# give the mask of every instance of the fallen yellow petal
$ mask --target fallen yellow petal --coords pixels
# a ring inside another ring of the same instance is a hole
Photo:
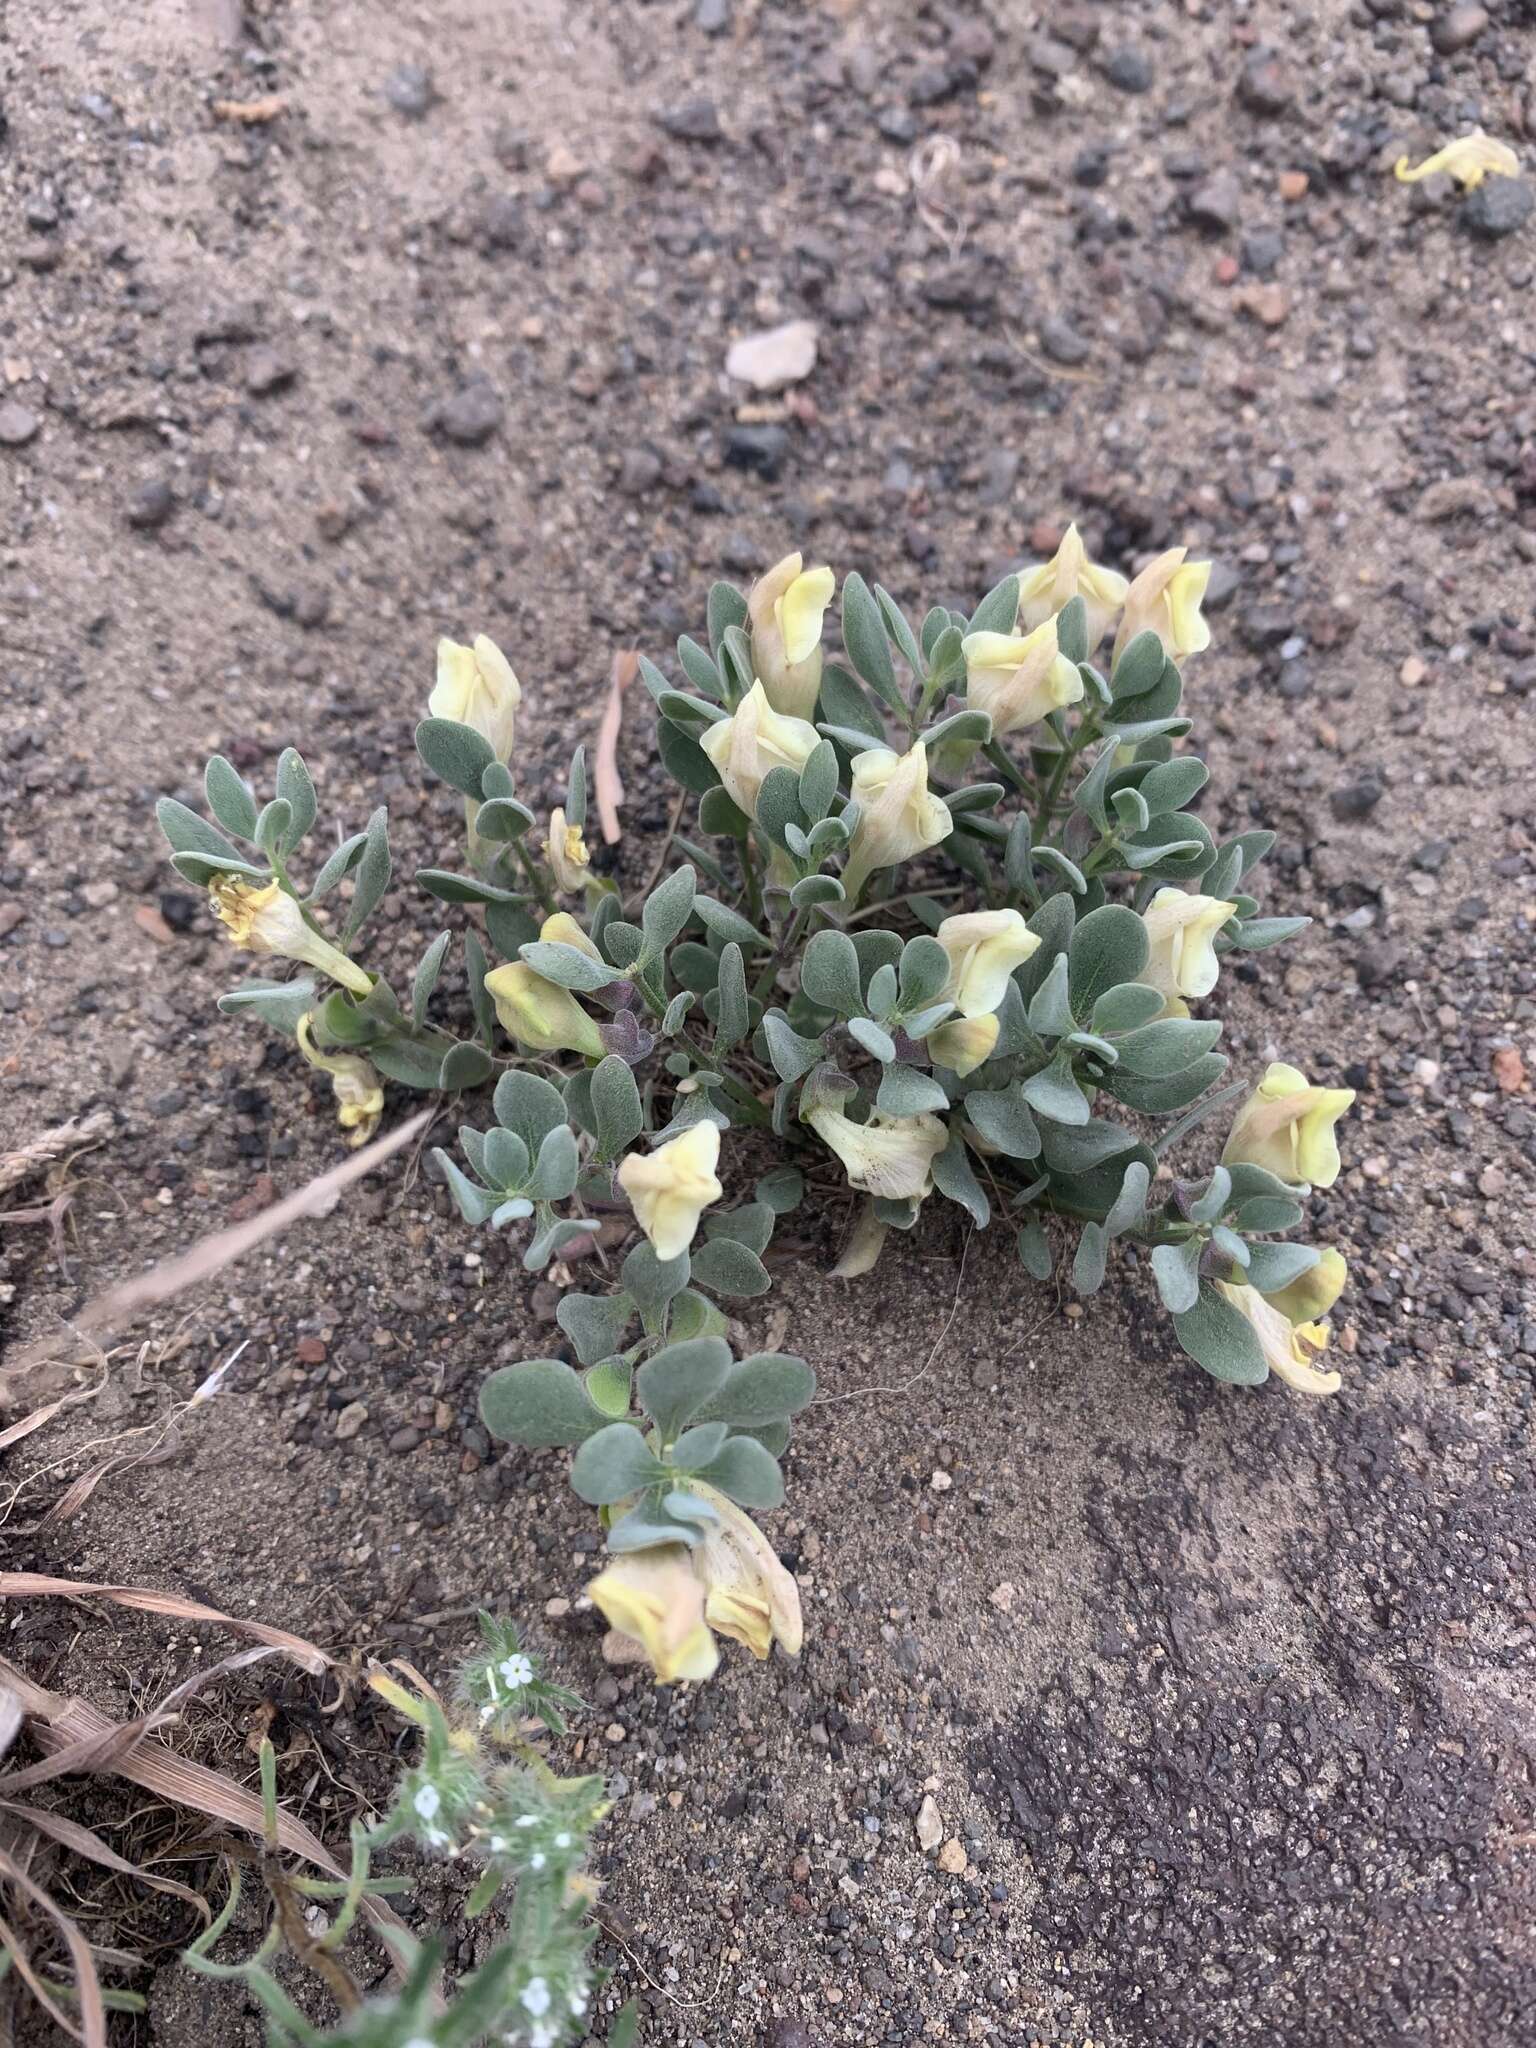
[[[1487,135],[1479,128],[1448,144],[1412,168],[1406,155],[1398,159],[1393,173],[1399,182],[1414,183],[1440,172],[1449,174],[1466,190],[1474,190],[1487,175],[1517,176],[1520,172],[1518,158],[1509,146]]]

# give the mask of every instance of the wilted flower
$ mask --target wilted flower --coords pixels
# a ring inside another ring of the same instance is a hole
[[[313,1043],[311,1012],[300,1019],[295,1033],[301,1053],[310,1066],[330,1074],[341,1128],[351,1133],[348,1143],[357,1148],[373,1136],[383,1112],[384,1094],[380,1077],[370,1061],[356,1053],[324,1053]]]
[[[928,1033],[926,1044],[934,1062],[963,1078],[991,1057],[1000,1035],[1000,1020],[996,1013],[950,1020]]]
[[[605,1641],[604,1652],[610,1662],[626,1662],[641,1654],[649,1660],[660,1683],[707,1679],[718,1666],[718,1650],[704,1617],[705,1591],[685,1546],[669,1544],[618,1554],[586,1590],[609,1622],[618,1639]]]
[[[1027,632],[1035,630],[1077,596],[1083,597],[1086,612],[1087,650],[1091,657],[1126,598],[1128,580],[1113,570],[1091,563],[1074,523],[1067,530],[1053,559],[1020,572],[1019,622]]]
[[[576,918],[566,912],[556,912],[546,917],[540,929],[540,940],[547,943],[559,943],[571,946],[595,962],[602,964],[602,957],[598,948]]]
[[[934,1157],[945,1148],[949,1135],[940,1117],[926,1113],[902,1116],[875,1112],[868,1123],[860,1126],[834,1108],[825,1106],[811,1110],[807,1120],[843,1164],[851,1187],[875,1196],[896,1199],[923,1199],[932,1189],[931,1167]]]
[[[756,581],[748,600],[754,673],[762,682],[773,710],[800,720],[812,717],[818,699],[823,663],[821,639],[823,616],[834,592],[835,579],[829,567],[802,570],[802,555],[795,551]]]
[[[928,790],[926,746],[919,740],[902,756],[885,747],[871,748],[854,757],[851,764],[851,793],[861,812],[842,879],[848,906],[853,906],[871,872],[898,864],[943,841],[954,827],[948,807]]]
[[[1487,175],[1519,176],[1519,163],[1516,154],[1509,146],[1485,134],[1481,128],[1474,128],[1469,134],[1453,141],[1411,168],[1405,154],[1395,164],[1395,176],[1401,182],[1414,183],[1440,172],[1449,174],[1466,190],[1476,189]]]
[[[762,680],[757,680],[731,717],[714,722],[700,737],[701,746],[733,801],[747,816],[754,816],[762,783],[772,769],[783,765],[797,776],[821,740],[814,726],[800,717],[782,715],[774,709]]]
[[[1210,629],[1200,610],[1211,574],[1210,562],[1186,562],[1187,549],[1179,546],[1156,557],[1129,585],[1112,655],[1117,663],[1126,646],[1147,629],[1156,633],[1169,657],[1178,663],[1210,646]]]
[[[330,977],[355,994],[366,996],[373,987],[372,977],[311,927],[298,903],[275,882],[259,889],[232,876],[217,876],[209,885],[211,908],[230,931],[234,946],[255,952],[273,954],[297,960]]]
[[[1160,991],[1165,998],[1164,1016],[1188,1016],[1187,998],[1209,995],[1218,978],[1220,963],[1212,942],[1237,909],[1233,902],[1166,887],[1158,891],[1142,915],[1149,942],[1149,957],[1137,978]]]
[[[586,885],[591,856],[579,827],[568,824],[563,807],[557,807],[551,812],[546,847],[547,860],[558,890],[564,893],[580,893]]]
[[[437,651],[437,679],[428,701],[429,715],[471,726],[487,741],[499,761],[509,762],[513,751],[516,713],[522,692],[517,677],[498,646],[482,634],[468,647],[446,638],[439,639]]]
[[[1284,1313],[1251,1285],[1217,1282],[1220,1292],[1251,1324],[1271,1372],[1299,1391],[1320,1394],[1336,1392],[1342,1381],[1339,1373],[1319,1371],[1312,1361],[1326,1349],[1330,1335],[1326,1323],[1314,1322],[1293,1325]]]
[[[1341,1165],[1334,1126],[1355,1101],[1354,1090],[1314,1087],[1299,1070],[1285,1063],[1272,1063],[1258,1086],[1237,1113],[1221,1158],[1224,1165],[1240,1163],[1256,1165],[1291,1183],[1306,1182],[1317,1188],[1329,1188],[1337,1180]]]
[[[950,959],[950,974],[941,998],[955,1004],[962,1018],[975,1019],[995,1011],[1003,1001],[1013,970],[1037,952],[1041,942],[1016,909],[965,913],[948,917],[939,924],[935,936]]]
[[[537,1052],[576,1051],[598,1060],[606,1051],[596,1023],[578,1004],[570,991],[546,979],[525,963],[518,961],[501,965],[486,975],[484,985],[493,1000],[501,1027],[520,1044]]]
[[[702,1541],[689,1555],[705,1591],[704,1618],[712,1628],[747,1646],[758,1659],[766,1659],[775,1640],[790,1657],[798,1654],[802,1640],[802,1620],[798,1586],[757,1524],[722,1493],[695,1478],[689,1487],[715,1510],[718,1520],[701,1524]]]
[[[1268,1292],[1265,1297],[1295,1325],[1316,1321],[1328,1315],[1341,1295],[1347,1282],[1347,1265],[1342,1255],[1333,1247],[1322,1252],[1317,1263],[1284,1288]]]
[[[704,1119],[650,1153],[630,1152],[618,1167],[617,1177],[658,1259],[666,1261],[679,1257],[691,1244],[704,1209],[720,1199],[723,1190],[715,1172],[719,1157],[720,1129],[713,1121]]]
[[[1082,700],[1084,683],[1076,665],[1059,652],[1057,620],[1053,614],[1025,635],[984,632],[967,635],[961,643],[967,669],[967,704],[991,717],[995,738],[1036,725],[1055,710]]]

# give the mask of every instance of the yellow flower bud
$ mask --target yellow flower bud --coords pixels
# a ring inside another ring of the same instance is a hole
[[[1468,135],[1452,141],[1410,169],[1407,155],[1397,159],[1394,176],[1401,182],[1414,183],[1440,172],[1449,174],[1466,190],[1476,189],[1487,175],[1518,176],[1520,167],[1516,154],[1509,146],[1486,135],[1481,128],[1474,128]]]
[[[1165,1000],[1164,1016],[1188,1016],[1187,998],[1207,996],[1216,984],[1221,964],[1212,942],[1237,909],[1233,902],[1189,893],[1175,887],[1160,888],[1142,915],[1149,939],[1149,959],[1137,978],[1162,992]]]
[[[718,1521],[701,1523],[702,1541],[689,1555],[705,1592],[704,1620],[714,1629],[746,1646],[760,1660],[766,1659],[775,1640],[789,1657],[797,1656],[804,1636],[798,1586],[757,1524],[724,1495],[701,1481],[691,1480],[689,1488],[715,1509]]]
[[[580,828],[567,824],[564,807],[557,807],[551,813],[546,846],[547,860],[557,888],[561,893],[581,893],[587,882],[591,856]]]
[[[341,1128],[351,1133],[348,1143],[355,1148],[367,1142],[377,1128],[384,1106],[384,1092],[380,1077],[369,1060],[357,1053],[324,1053],[314,1044],[311,1012],[300,1018],[295,1035],[302,1054],[309,1066],[330,1074]]]
[[[602,1058],[605,1048],[597,1025],[576,1001],[570,991],[544,978],[522,961],[503,964],[486,975],[484,986],[492,998],[503,1030],[525,1048],[541,1052],[575,1051],[593,1059]]]
[[[1317,1188],[1329,1188],[1337,1180],[1341,1165],[1334,1126],[1355,1101],[1354,1090],[1314,1087],[1299,1070],[1284,1063],[1272,1063],[1258,1086],[1238,1111],[1221,1158],[1224,1165],[1243,1163],[1258,1166],[1291,1183],[1306,1182]]]
[[[762,782],[773,768],[784,765],[798,775],[821,740],[814,726],[800,717],[780,715],[773,707],[762,680],[757,680],[731,717],[712,723],[700,737],[701,746],[735,804],[749,816],[754,816]]]
[[[900,1116],[875,1112],[868,1123],[860,1126],[831,1106],[812,1109],[807,1120],[844,1165],[851,1188],[873,1195],[893,1199],[923,1199],[932,1189],[931,1167],[934,1157],[945,1148],[949,1135],[941,1118],[928,1113]]]
[[[356,994],[366,996],[373,987],[372,977],[311,927],[297,901],[275,882],[259,889],[232,876],[217,876],[209,886],[211,908],[229,930],[236,948],[295,959],[318,970]]]
[[[934,934],[950,959],[950,975],[941,998],[954,1003],[964,1019],[974,1019],[996,1011],[1004,999],[1013,970],[1036,953],[1041,942],[1017,910],[1007,909],[967,913],[946,917]]]
[[[926,1044],[934,1062],[963,1078],[987,1061],[992,1055],[1000,1034],[1000,1020],[996,1013],[950,1020],[929,1033]]]
[[[586,1589],[616,1633],[604,1642],[604,1656],[611,1662],[626,1662],[642,1656],[650,1662],[660,1683],[707,1680],[718,1666],[718,1650],[704,1615],[705,1593],[685,1545],[666,1545],[618,1554]]]
[[[1064,608],[1075,596],[1083,597],[1086,614],[1088,655],[1092,655],[1124,602],[1129,587],[1126,579],[1116,572],[1090,562],[1075,524],[1069,526],[1053,559],[1025,570],[1020,573],[1019,623],[1028,634]]]
[[[1056,616],[1050,614],[1028,634],[972,633],[962,640],[962,653],[967,664],[967,706],[986,713],[992,720],[994,737],[1002,737],[1038,724],[1054,710],[1080,701],[1085,689],[1077,666],[1059,652]]]
[[[803,570],[800,552],[791,553],[757,581],[749,595],[748,604],[754,672],[764,686],[769,704],[777,712],[803,721],[815,715],[824,659],[820,642],[824,614],[836,588],[833,573],[827,566]]]
[[[1326,1349],[1330,1333],[1325,1323],[1292,1324],[1283,1313],[1251,1285],[1216,1282],[1222,1295],[1241,1313],[1253,1328],[1270,1371],[1296,1390],[1323,1395],[1337,1391],[1342,1382],[1339,1373],[1320,1371],[1312,1361]]]
[[[1157,556],[1129,585],[1112,655],[1117,663],[1124,649],[1143,631],[1155,631],[1169,657],[1178,663],[1210,646],[1211,634],[1200,609],[1212,571],[1210,562],[1186,563],[1187,548],[1178,547]]]
[[[471,726],[488,742],[499,761],[509,762],[514,747],[515,717],[522,693],[518,679],[500,649],[487,636],[479,635],[470,648],[443,637],[437,644],[437,679],[428,701],[429,715]]]
[[[1284,1288],[1267,1294],[1266,1298],[1294,1324],[1315,1322],[1329,1315],[1347,1283],[1347,1264],[1337,1249],[1330,1248],[1323,1251],[1317,1263]]]
[[[617,1178],[659,1260],[667,1261],[679,1257],[691,1244],[704,1209],[720,1199],[723,1191],[715,1172],[719,1157],[720,1131],[714,1121],[702,1120],[652,1152],[631,1152],[618,1167]]]
[[[871,871],[891,867],[943,841],[954,827],[948,807],[928,790],[926,746],[918,740],[907,753],[899,756],[888,748],[874,747],[852,758],[850,789],[861,811],[842,878],[848,907],[854,906]]]
[[[556,911],[545,919],[540,930],[540,941],[570,945],[598,964],[603,964],[601,953],[586,931],[570,913]]]

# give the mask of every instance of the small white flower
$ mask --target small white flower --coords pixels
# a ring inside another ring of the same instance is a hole
[[[535,1872],[541,1871],[545,1866],[547,1858],[543,1852],[536,1852],[529,1858],[529,1868]]]
[[[516,1689],[526,1687],[534,1680],[534,1669],[530,1659],[526,1655],[514,1654],[503,1660],[498,1669],[509,1688]]]
[[[554,2048],[557,2040],[557,2031],[554,2023],[540,2021],[529,2032],[529,2048]]]
[[[544,1977],[537,1976],[531,1979],[520,1995],[520,2001],[531,2017],[540,2018],[549,2011],[552,2001],[548,1983]]]
[[[414,1809],[423,1820],[430,1822],[441,1809],[441,1796],[437,1788],[429,1783],[418,1788],[413,1800]]]
[[[572,1835],[566,1831],[562,1831],[554,1837],[554,1845],[561,1850],[568,1849],[572,1844]]]
[[[520,1828],[528,1828],[538,1825],[538,1816],[531,1814],[524,1814],[517,1817],[515,1825]]]
[[[584,1988],[573,1988],[568,1995],[570,2010],[574,2017],[581,2017],[585,2013],[588,2001],[586,1992]]]
[[[489,1840],[489,1848],[492,1854],[505,1852],[508,1846],[506,1838],[499,1835],[492,1835]]]

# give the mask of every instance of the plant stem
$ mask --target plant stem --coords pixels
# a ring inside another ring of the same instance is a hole
[[[557,905],[545,877],[529,855],[522,840],[513,841],[517,858],[546,916],[556,915]]]

